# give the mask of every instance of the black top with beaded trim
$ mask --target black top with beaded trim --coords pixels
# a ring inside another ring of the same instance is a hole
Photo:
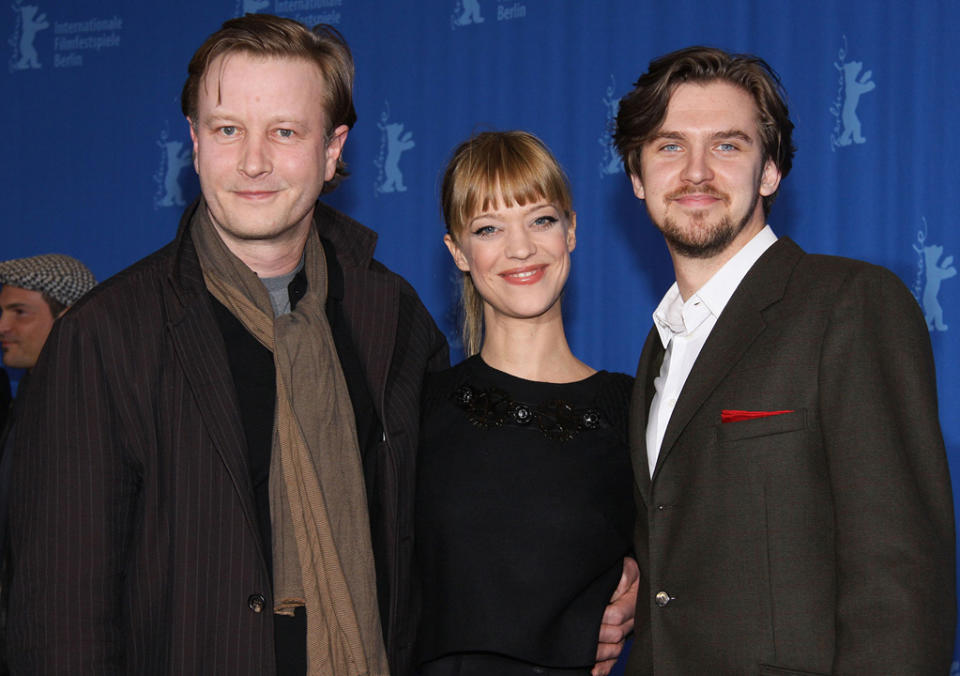
[[[430,375],[425,383],[418,468],[416,530],[418,563],[423,590],[423,615],[417,641],[420,663],[455,653],[490,652],[549,667],[584,667],[593,665],[602,613],[620,578],[623,556],[630,552],[635,509],[627,434],[627,411],[633,379],[627,375],[601,371],[581,381],[560,384],[529,381],[495,370],[475,356],[448,370]]]

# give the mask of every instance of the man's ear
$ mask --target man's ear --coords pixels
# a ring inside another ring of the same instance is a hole
[[[460,247],[449,233],[444,235],[443,240],[458,269],[464,272],[469,272],[470,270],[469,264],[463,252]]]
[[[324,181],[328,181],[332,180],[335,174],[338,161],[341,157],[348,134],[349,128],[345,125],[341,125],[333,130],[328,140],[326,150]]]
[[[645,194],[641,178],[637,175],[632,173],[629,175],[632,184],[634,193],[637,198],[642,200],[645,199]]]
[[[772,159],[768,159],[765,164],[762,172],[759,192],[761,196],[765,197],[773,194],[777,189],[782,177],[781,173]]]
[[[190,135],[193,147],[192,158],[193,164],[196,172],[199,176],[198,159],[198,138],[194,124],[190,117],[186,117],[189,127]]]

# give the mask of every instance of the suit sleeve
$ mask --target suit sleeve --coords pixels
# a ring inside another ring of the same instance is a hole
[[[915,299],[892,273],[877,267],[860,268],[846,280],[831,311],[820,364],[820,417],[834,499],[836,552],[838,561],[837,646],[834,674],[947,674],[951,663],[955,621],[955,556],[952,493],[938,414],[934,367],[928,332]]]
[[[103,361],[112,351],[105,340],[103,345],[68,314],[54,327],[41,358],[31,374],[22,417],[18,421],[13,469],[10,530],[13,571],[10,592],[8,655],[13,673],[48,674],[118,674],[124,672],[124,647],[122,583],[126,543],[131,532],[136,492],[136,475],[123,453]],[[98,334],[109,334],[104,327],[95,327]]]
[[[431,318],[431,332],[432,338],[427,367],[427,372],[434,372],[444,370],[450,367],[449,350],[447,340]]]

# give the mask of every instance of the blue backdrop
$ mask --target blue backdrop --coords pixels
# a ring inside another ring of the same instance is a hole
[[[656,303],[673,278],[663,241],[631,192],[607,134],[618,101],[654,56],[694,43],[760,54],[780,73],[789,95],[798,154],[769,220],[778,234],[791,237],[809,251],[846,255],[886,265],[902,278],[925,310],[937,363],[943,429],[954,477],[960,465],[960,420],[955,412],[960,394],[960,283],[954,258],[960,251],[952,199],[960,173],[960,139],[955,121],[960,99],[953,48],[960,28],[960,4],[953,1],[679,0],[203,0],[8,0],[0,10],[0,35],[6,37],[0,116],[4,139],[0,182],[5,200],[0,259],[62,251],[84,260],[101,280],[172,239],[182,207],[198,193],[186,123],[180,115],[179,94],[192,51],[226,19],[252,10],[337,25],[351,45],[357,62],[356,104],[360,120],[347,141],[346,157],[353,174],[327,201],[380,232],[379,258],[411,281],[459,354],[454,325],[454,269],[441,242],[443,228],[437,204],[439,175],[453,147],[476,130],[517,128],[528,129],[547,141],[571,176],[578,215],[578,243],[565,308],[571,344],[578,355],[593,366],[633,372]]]

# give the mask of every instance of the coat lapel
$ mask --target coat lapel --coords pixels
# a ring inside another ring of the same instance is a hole
[[[740,360],[753,342],[766,327],[762,313],[768,306],[782,298],[788,280],[799,257],[803,255],[803,251],[788,238],[781,238],[769,248],[753,266],[732,296],[706,341],[685,383],[666,429],[654,474],[654,480],[685,428],[707,399]]]
[[[343,276],[343,308],[360,361],[365,366],[367,382],[381,421],[385,421],[385,389],[392,356],[392,348],[395,344],[400,306],[400,281],[396,276],[379,271],[378,264],[372,260],[377,240],[377,233],[319,201],[316,206],[314,219],[320,235],[334,247]]]
[[[646,445],[646,434],[647,420],[654,391],[653,381],[659,373],[664,351],[658,332],[653,327],[648,335],[639,362],[630,404],[629,427],[629,434],[632,464],[636,486],[645,503],[649,506],[650,478]]]
[[[399,283],[396,278],[370,270],[344,267],[344,310],[359,357],[366,370],[366,378],[381,420],[385,420],[385,388],[393,351],[385,347],[395,345],[400,304],[399,295]]]
[[[220,328],[209,306],[198,260],[187,230],[181,227],[178,254],[166,286],[163,300],[168,321],[167,327],[179,362],[213,445],[225,466],[237,492],[246,520],[258,542],[260,537],[246,455],[246,440],[240,418],[235,386],[221,336]],[[189,208],[183,218],[188,219],[193,210]]]

